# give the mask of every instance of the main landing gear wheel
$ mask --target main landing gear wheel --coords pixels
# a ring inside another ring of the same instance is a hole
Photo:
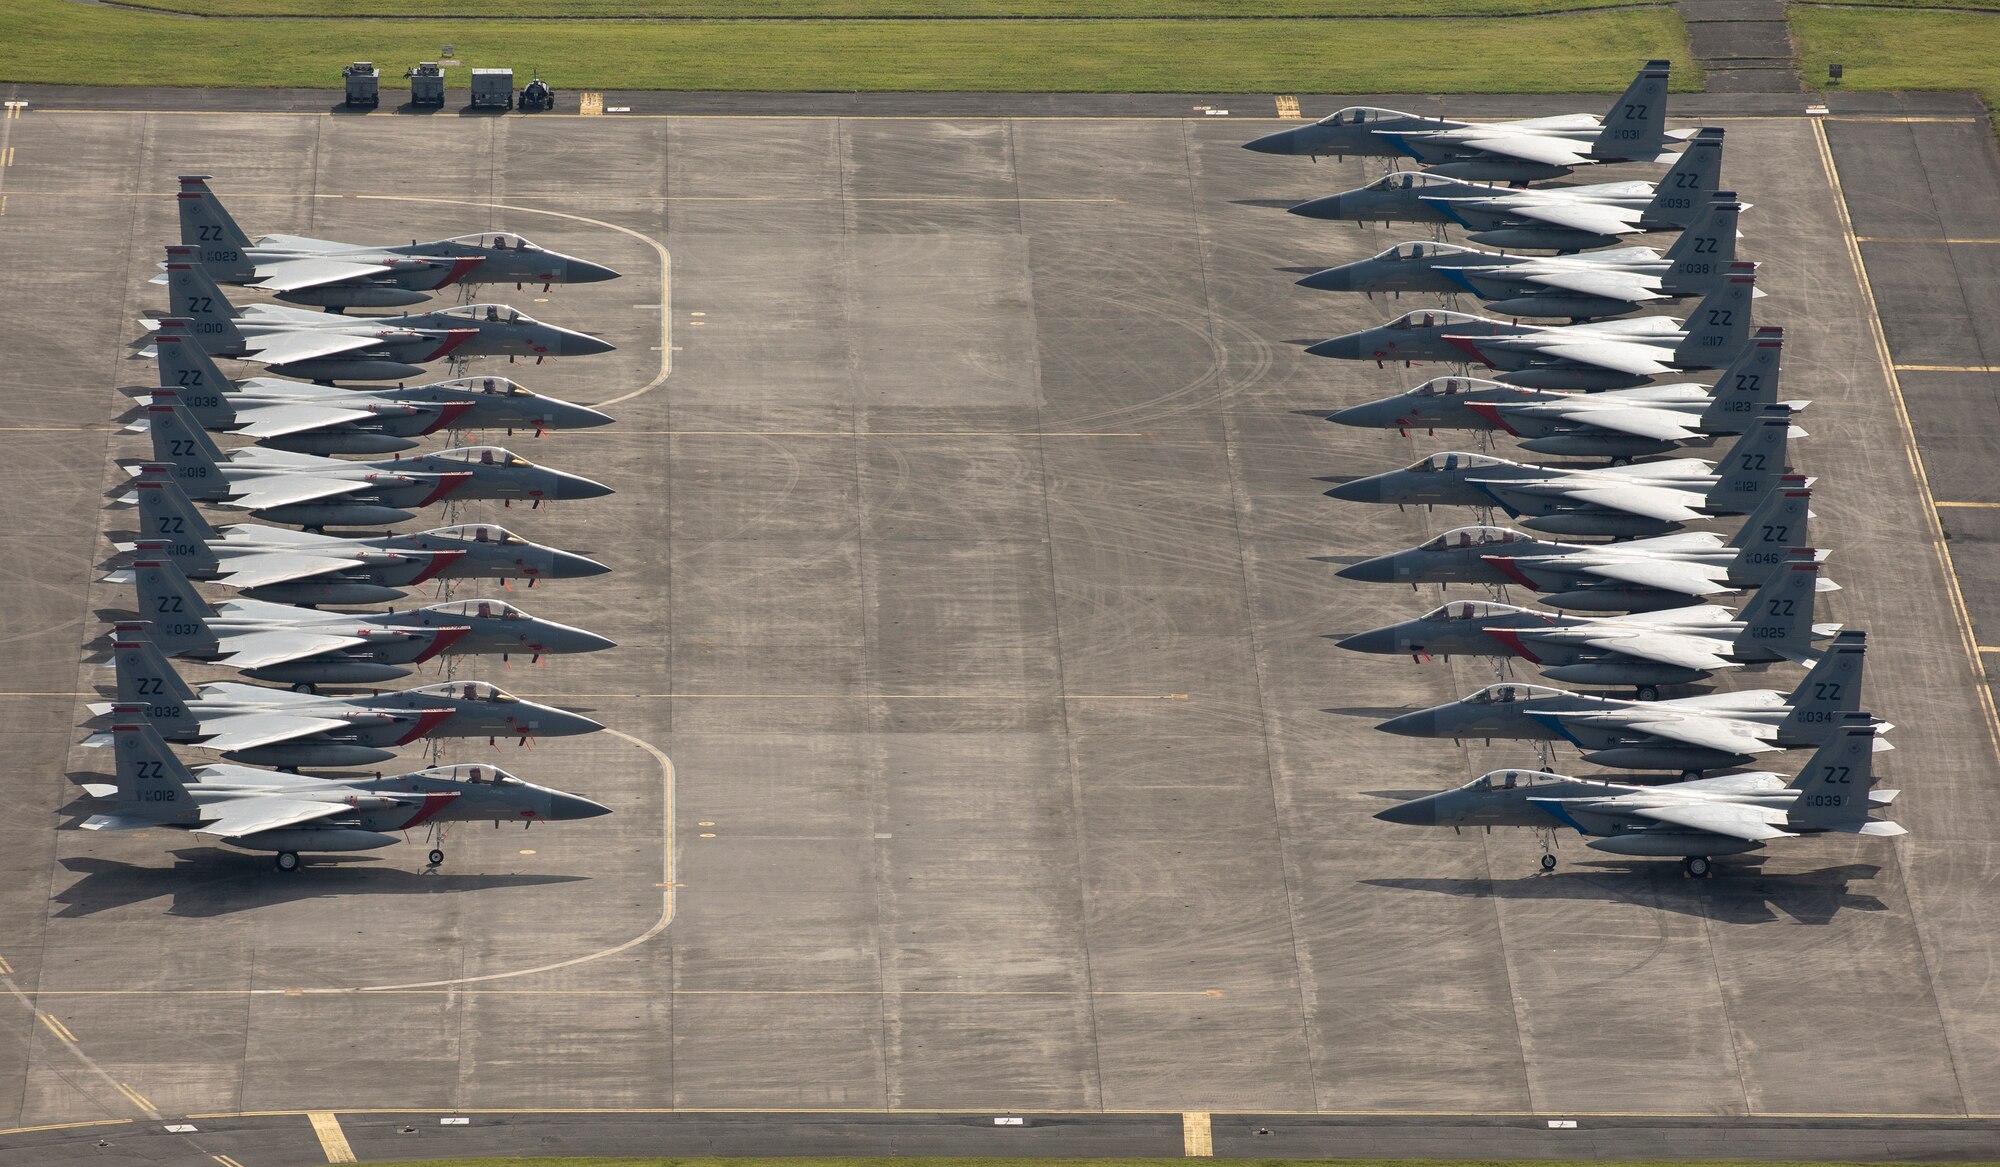
[[[278,871],[288,873],[296,871],[300,865],[300,860],[297,852],[281,851],[275,855],[275,865]]]
[[[441,865],[445,860],[445,853],[440,849],[433,848],[428,854],[428,862],[433,867]]]
[[[1659,688],[1655,685],[1639,685],[1636,691],[1637,699],[1643,701],[1655,701],[1659,699]]]
[[[1711,869],[1711,862],[1709,858],[1696,856],[1684,859],[1684,870],[1687,876],[1699,879],[1709,877]]]
[[[1557,858],[1552,854],[1544,854],[1540,858],[1540,869],[1545,872],[1553,871],[1557,865]]]

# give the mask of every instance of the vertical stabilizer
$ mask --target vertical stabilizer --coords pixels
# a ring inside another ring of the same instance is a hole
[[[1611,106],[1603,118],[1603,127],[1592,146],[1592,156],[1602,160],[1653,160],[1667,144],[1666,125],[1670,62],[1666,60],[1649,60],[1644,64],[1627,89]]]
[[[1788,787],[1799,792],[1787,820],[1787,826],[1809,829],[1853,830],[1868,819],[1870,789],[1873,785],[1872,760],[1875,731],[1872,713],[1855,712],[1843,714],[1843,718]]]
[[[177,199],[181,244],[197,249],[199,261],[213,279],[240,284],[254,278],[254,267],[247,253],[251,242],[206,184],[209,175],[180,176]]]
[[[1686,228],[1707,214],[1710,202],[1719,189],[1724,130],[1711,127],[1699,130],[1665,175],[1655,184],[1654,195],[1645,212],[1646,220]],[[1734,214],[1731,214],[1731,246],[1733,251]]]
[[[1749,341],[1752,325],[1752,301],[1755,289],[1755,264],[1738,261],[1729,265],[1729,271],[1720,285],[1703,298],[1684,323],[1685,337],[1675,349],[1673,363],[1683,368],[1699,369],[1728,367]]]

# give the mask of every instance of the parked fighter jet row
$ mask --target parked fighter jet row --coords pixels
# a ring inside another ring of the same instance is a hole
[[[586,556],[533,542],[491,521],[460,522],[410,534],[330,535],[325,528],[375,527],[409,521],[419,509],[474,500],[529,503],[601,497],[612,488],[485,444],[406,454],[428,435],[492,429],[544,432],[611,424],[600,411],[534,393],[502,376],[465,376],[395,389],[337,387],[332,379],[385,380],[421,374],[425,363],[474,355],[567,356],[610,351],[603,340],[536,321],[503,305],[477,304],[396,317],[345,317],[344,308],[411,305],[454,283],[582,282],[616,278],[610,269],[539,249],[512,234],[491,232],[405,247],[363,247],[289,236],[246,237],[200,176],[180,180],[180,243],[165,248],[169,305],[135,346],[158,361],[158,378],[130,393],[144,401],[132,429],[147,431],[151,456],[133,466],[138,536],[115,547],[131,561],[109,578],[134,585],[139,617],[113,628],[116,701],[89,706],[110,724],[86,744],[114,747],[115,782],[82,784],[94,804],[77,825],[86,830],[174,829],[273,854],[279,871],[297,870],[301,854],[387,847],[412,828],[426,828],[438,866],[446,823],[571,820],[610,813],[591,799],[532,784],[488,763],[459,763],[357,778],[300,774],[301,770],[379,765],[415,741],[576,735],[604,728],[584,715],[523,700],[485,681],[453,679],[395,692],[322,692],[322,686],[366,686],[405,677],[430,659],[593,652],[614,647],[609,638],[536,617],[501,599],[471,597],[397,609],[407,590],[425,582],[572,579],[611,570]],[[171,658],[233,666],[245,677],[291,688],[228,682],[190,686]],[[324,307],[326,312],[228,302],[217,280]],[[224,355],[313,380],[229,379],[215,362]],[[216,751],[229,763],[189,769],[168,743]],[[209,601],[191,580],[239,589],[240,599]],[[201,509],[244,512],[263,523],[223,523]],[[223,451],[211,433],[250,437],[256,444]],[[322,606],[388,604],[387,611],[326,610]],[[364,461],[330,455],[391,455]]]
[[[1739,200],[1721,185],[1723,130],[1667,131],[1667,62],[1650,61],[1604,117],[1569,116],[1477,125],[1358,107],[1245,144],[1258,153],[1408,158],[1424,166],[1291,208],[1308,219],[1455,225],[1496,252],[1425,239],[1304,277],[1301,286],[1322,291],[1479,297],[1493,317],[1431,307],[1306,348],[1309,355],[1392,366],[1437,361],[1491,369],[1492,380],[1458,373],[1326,414],[1336,424],[1410,432],[1449,429],[1516,440],[1523,455],[1603,459],[1608,465],[1550,464],[1462,450],[1432,454],[1403,470],[1336,479],[1326,494],[1342,501],[1502,510],[1529,531],[1608,542],[1555,542],[1488,522],[1447,530],[1422,546],[1353,562],[1337,574],[1356,581],[1485,585],[1493,598],[1449,601],[1419,616],[1338,640],[1352,652],[1490,657],[1501,674],[1522,660],[1555,682],[1631,688],[1636,700],[1500,680],[1457,702],[1391,717],[1378,728],[1412,737],[1571,742],[1591,764],[1676,773],[1673,779],[1567,777],[1543,769],[1495,770],[1462,787],[1392,806],[1375,817],[1408,826],[1533,826],[1544,833],[1543,870],[1557,865],[1548,847],[1557,828],[1575,828],[1595,850],[1627,856],[1681,856],[1688,875],[1707,876],[1712,856],[1756,851],[1773,839],[1825,832],[1894,837],[1904,828],[1870,816],[1898,792],[1874,789],[1872,759],[1890,726],[1862,710],[1863,633],[1813,621],[1825,555],[1807,541],[1813,480],[1786,465],[1803,401],[1778,399],[1783,330],[1753,327],[1756,265],[1737,259]],[[1809,669],[1791,691],[1710,692],[1661,700],[1661,687],[1699,682],[1729,670],[1784,664]],[[1528,183],[1604,162],[1671,163],[1663,180],[1526,188]],[[1816,751],[1796,776],[1724,771],[1790,748]],[[1647,231],[1680,231],[1671,247],[1586,252]],[[1685,321],[1629,314],[1678,299],[1698,300]],[[1690,522],[1745,515],[1734,535],[1681,529]],[[1716,383],[1654,383],[1661,375],[1721,369]],[[1691,442],[1718,445],[1720,461],[1668,456]],[[1504,602],[1512,585],[1542,593],[1535,607]]]

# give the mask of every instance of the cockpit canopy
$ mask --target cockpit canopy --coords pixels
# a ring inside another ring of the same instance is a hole
[[[492,684],[479,681],[456,681],[439,683],[415,688],[409,692],[428,694],[460,700],[505,704],[519,703],[519,698]]]
[[[1430,241],[1411,241],[1398,244],[1377,254],[1374,258],[1378,260],[1410,260],[1447,254],[1477,254],[1477,249],[1453,244]]]
[[[1503,460],[1488,456],[1466,452],[1441,452],[1432,454],[1406,468],[1407,472],[1422,474],[1452,472],[1504,465]]]
[[[1469,621],[1508,617],[1528,610],[1511,605],[1490,601],[1455,601],[1435,608],[1420,618],[1426,621]]]
[[[496,767],[487,765],[459,764],[432,768],[423,772],[424,776],[476,785],[517,786],[526,785],[523,781]]]
[[[1533,537],[1507,528],[1475,525],[1456,528],[1445,532],[1433,538],[1421,546],[1422,551],[1442,551],[1460,548],[1500,546],[1535,541]]]
[[[1391,110],[1373,107],[1345,107],[1319,120],[1317,124],[1328,126],[1353,125],[1364,125],[1380,121],[1401,120],[1413,120],[1413,115]]]
[[[1501,683],[1487,686],[1462,699],[1463,704],[1494,705],[1503,705],[1547,698],[1564,696],[1563,691],[1552,687],[1518,683]]]
[[[448,242],[481,249],[533,251],[543,250],[521,236],[508,232],[488,232],[450,238]]]
[[[1364,189],[1384,191],[1423,190],[1455,186],[1461,187],[1467,184],[1461,180],[1421,171],[1402,171],[1389,174],[1369,184]]]
[[[1515,770],[1501,770],[1487,773],[1466,784],[1460,789],[1471,790],[1509,790],[1527,786],[1547,786],[1572,781],[1567,777],[1546,772]]]
[[[444,310],[441,315],[477,322],[534,324],[539,322],[507,305],[486,303],[459,306]]]
[[[536,465],[502,447],[484,446],[466,446],[438,452],[433,457],[472,464],[526,468]]]
[[[491,524],[464,524],[455,526],[440,528],[425,532],[425,536],[438,538],[497,545],[528,545],[529,541],[501,527]]]
[[[483,619],[526,620],[527,615],[504,601],[489,599],[469,599],[430,605],[429,611],[450,615]]]
[[[1406,313],[1382,326],[1389,329],[1400,330],[1477,323],[1480,319],[1477,315],[1435,309],[1423,309]]]
[[[1493,393],[1497,391],[1511,392],[1526,397],[1534,397],[1534,391],[1478,378],[1458,377],[1437,377],[1426,381],[1409,391],[1406,396],[1424,398],[1448,398],[1474,393]]]
[[[493,395],[523,397],[534,396],[530,391],[507,378],[482,376],[455,379],[437,383],[436,388]]]

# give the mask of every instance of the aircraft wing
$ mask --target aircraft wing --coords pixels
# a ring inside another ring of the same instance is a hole
[[[220,581],[232,587],[246,588],[317,577],[355,568],[360,564],[356,558],[333,553],[319,554],[279,551],[269,553],[237,556],[222,560]]]
[[[1544,416],[1556,416],[1566,421],[1664,441],[1685,441],[1699,436],[1700,432],[1684,423],[1685,415],[1662,409],[1612,406],[1593,408],[1587,406],[1533,411]]]
[[[1717,717],[1680,718],[1668,717],[1626,722],[1630,729],[1687,744],[1733,753],[1757,753],[1774,751],[1779,748],[1769,742],[1763,734],[1772,732],[1770,728],[1758,724]]]
[[[289,504],[309,502],[354,493],[369,486],[367,482],[319,477],[307,474],[266,474],[241,477],[228,482],[231,495],[228,505],[242,509],[257,510]]]
[[[1772,823],[1773,815],[1782,821],[1785,812],[1776,808],[1757,807],[1739,803],[1692,802],[1667,806],[1620,808],[1633,815],[1691,829],[1753,841],[1759,841],[1781,837],[1791,837],[1796,833],[1783,830]]]
[[[1502,156],[1557,166],[1572,166],[1590,162],[1586,143],[1551,136],[1511,133],[1491,133],[1481,135],[1456,138],[1453,144],[1464,149],[1477,150]]]
[[[200,832],[228,838],[245,836],[264,831],[303,825],[344,813],[352,813],[352,808],[342,803],[289,798],[275,795],[266,795],[226,799],[201,805],[204,824],[196,828]]]
[[[267,630],[223,637],[219,646],[224,651],[223,662],[238,669],[254,668],[310,658],[330,651],[358,646],[367,642],[366,636],[300,630]]]
[[[303,252],[339,252],[356,250],[355,245],[334,241],[278,234],[259,236],[254,245],[257,249],[264,250]]]
[[[1672,367],[1658,358],[1666,351],[1653,346],[1608,339],[1559,339],[1531,335],[1500,337],[1467,337],[1475,347],[1527,353],[1576,364],[1596,366],[1636,376],[1656,376],[1673,371]]]
[[[1575,569],[1581,574],[1596,576],[1604,579],[1698,596],[1729,590],[1717,578],[1718,573],[1726,578],[1727,567],[1658,559],[1635,559],[1587,565]]]
[[[241,750],[257,746],[289,741],[330,730],[346,728],[346,723],[338,719],[316,717],[292,713],[260,712],[201,719],[201,729],[206,739],[200,743],[202,748],[219,751]]]
[[[1660,632],[1628,632],[1577,638],[1587,647],[1622,654],[1656,662],[1698,670],[1709,671],[1731,667],[1731,663],[1697,638]],[[1524,639],[1532,637],[1533,633],[1522,633]]]
[[[1503,501],[1509,497],[1552,497],[1667,521],[1687,521],[1701,518],[1702,514],[1687,504],[1698,496],[1688,492],[1637,483],[1618,482],[1599,484],[1586,481],[1560,479],[1548,482],[1516,482],[1469,479],[1472,484],[1479,486]]]
[[[288,404],[253,406],[241,414],[249,423],[237,431],[252,438],[266,438],[314,430],[341,424],[371,420],[373,415],[365,410],[330,405]]]
[[[1614,299],[1642,302],[1666,298],[1659,292],[1660,284],[1658,277],[1614,269],[1594,270],[1573,266],[1521,273],[1516,278],[1552,288]]]
[[[255,347],[255,353],[241,358],[263,364],[284,364],[303,360],[336,356],[371,348],[380,343],[376,338],[327,330],[301,329],[297,331],[261,334],[248,338],[248,344]]]
[[[265,705],[322,705],[326,699],[316,694],[231,682],[216,682],[201,685],[200,700],[227,703]]]
[[[1642,214],[1639,210],[1616,205],[1539,199],[1491,199],[1474,201],[1471,205],[1487,210],[1499,212],[1533,220],[1553,226],[1605,235],[1616,235],[1637,233]]]
[[[301,290],[363,280],[384,274],[384,268],[378,264],[364,264],[328,258],[300,258],[255,263],[254,270],[258,280],[250,286],[275,293]]]

